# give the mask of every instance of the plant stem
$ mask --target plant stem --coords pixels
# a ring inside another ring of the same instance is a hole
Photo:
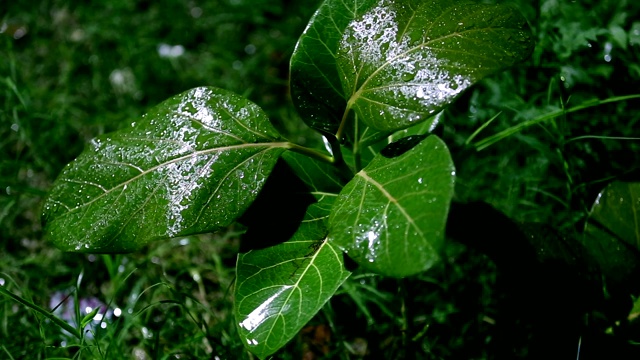
[[[362,168],[362,161],[360,149],[359,144],[355,141],[353,151],[354,161],[355,171],[358,172],[363,169]]]
[[[636,141],[640,140],[640,137],[627,137],[609,136],[587,135],[583,135],[585,136],[580,136],[572,138],[571,138],[564,143],[566,143],[579,140],[596,139],[603,140],[613,140],[624,141],[629,140]]]
[[[293,151],[307,156],[325,163],[332,164],[336,163],[335,157],[331,157],[314,149],[308,148],[294,143],[290,143],[289,149]]]
[[[408,345],[408,337],[410,333],[410,329],[409,318],[408,310],[406,304],[406,300],[408,296],[407,286],[406,283],[406,279],[400,279],[399,284],[399,294],[401,301],[402,326],[402,344],[404,349],[407,349]]]
[[[353,176],[353,172],[344,161],[338,140],[334,137],[330,135],[325,135],[326,139],[328,140],[333,153],[333,157],[327,155],[313,149],[304,147],[294,143],[290,143],[289,149],[296,152],[310,157],[317,160],[336,166],[344,176],[348,176],[348,180]]]
[[[338,129],[336,133],[335,137],[340,141],[343,135],[344,130],[347,122],[348,117],[351,107],[351,100],[350,100],[344,112]]]
[[[331,147],[334,158],[334,164],[342,173],[350,178],[354,175],[354,172],[349,168],[344,160],[343,153],[342,155],[342,150],[339,138],[329,135],[324,137],[326,137]]]

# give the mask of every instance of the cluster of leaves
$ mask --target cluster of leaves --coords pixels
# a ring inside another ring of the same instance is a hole
[[[251,351],[264,358],[282,347],[324,304],[350,274],[345,267],[343,253],[363,269],[395,278],[413,275],[430,268],[438,260],[456,173],[446,145],[435,136],[427,136],[437,123],[436,114],[472,84],[528,56],[532,48],[529,34],[523,29],[524,19],[511,7],[447,1],[368,1],[354,4],[328,0],[319,7],[299,41],[291,61],[291,93],[304,122],[324,135],[330,146],[330,155],[284,140],[257,105],[224,89],[196,88],[164,102],[125,129],[96,138],[85,152],[63,170],[44,206],[45,234],[63,250],[91,252],[129,252],[158,239],[222,230],[240,219],[257,199],[263,187],[285,150],[297,152],[282,158],[305,185],[312,201],[303,205],[303,216],[286,238],[269,240],[281,244],[247,252],[238,257],[235,308],[240,334]],[[255,231],[252,217],[246,217],[247,236]],[[273,236],[268,232],[259,232],[259,240]]]
[[[281,105],[285,84],[274,77],[286,73],[282,52],[252,52],[288,40],[279,30],[270,30],[266,37],[252,37],[250,46],[240,41],[221,41],[278,17],[291,5],[234,1],[172,9],[191,18],[227,7],[243,8],[236,14],[176,23],[176,27],[153,21],[153,15],[176,4],[117,4],[92,27],[81,26],[81,14],[53,10],[69,53],[123,43],[118,29],[147,32],[117,53],[65,64],[60,84],[78,83],[88,100],[57,92],[52,96],[26,95],[16,87],[15,69],[25,58],[7,62],[5,115],[20,128],[5,127],[10,139],[20,136],[10,154],[18,161],[1,163],[12,193],[2,199],[3,238],[16,237],[15,215],[39,229],[31,204],[44,194],[45,182],[80,149],[65,144],[79,144],[72,129],[55,126],[56,132],[37,131],[61,117],[86,140],[119,126],[120,117],[139,118],[139,107],[159,102],[170,88],[189,88],[206,82],[247,96],[263,106],[219,88],[199,88],[170,99],[121,131],[98,137],[78,160],[66,167],[46,203],[47,232],[62,249],[90,252],[132,251],[142,246],[152,251],[133,262],[134,256],[106,255],[96,258],[109,268],[107,298],[127,306],[118,327],[93,333],[113,340],[97,345],[100,356],[147,348],[159,353],[222,354],[238,350],[237,333],[245,346],[263,358],[285,344],[334,294],[348,294],[346,301],[327,305],[320,315],[336,332],[343,314],[363,314],[355,328],[376,324],[380,349],[393,358],[417,352],[443,357],[496,354],[525,356],[541,342],[560,353],[568,346],[573,354],[584,329],[568,324],[589,314],[590,324],[606,328],[618,320],[617,334],[625,331],[630,294],[635,294],[638,234],[633,230],[637,184],[613,183],[598,198],[586,228],[583,222],[604,181],[638,168],[637,157],[615,155],[640,153],[633,141],[585,139],[581,135],[630,136],[637,118],[626,99],[610,97],[621,93],[620,81],[634,83],[638,25],[632,22],[639,9],[627,1],[588,5],[551,0],[519,4],[538,44],[531,62],[508,73],[493,75],[465,93],[476,81],[526,56],[528,43],[516,41],[525,33],[506,34],[494,31],[497,24],[513,23],[518,31],[523,22],[510,7],[471,6],[430,28],[444,43],[430,43],[423,25],[452,3],[437,1],[427,9],[418,1],[366,1],[352,9],[340,1],[327,1],[319,8],[297,45],[291,64],[291,95],[302,120],[325,136],[328,152],[300,146],[316,143]],[[222,229],[237,221],[246,226],[237,263],[225,237],[154,240]],[[152,62],[137,61],[146,52],[157,52],[156,33],[189,49],[219,47]],[[565,237],[538,225],[517,228],[509,219],[484,204],[449,205],[453,189],[454,162],[457,198],[487,201],[514,219],[545,222],[568,231]],[[232,309],[220,298],[205,297],[205,285],[221,295],[231,281],[229,267],[237,266],[235,318],[228,330],[223,323]],[[487,284],[493,285],[493,270],[470,250],[476,247],[498,264],[498,291],[508,289],[505,301],[487,304]],[[30,302],[43,296],[22,289],[16,299],[46,318],[39,331],[52,342],[61,340],[46,324],[53,316]],[[47,262],[30,268],[51,268],[61,287],[81,285],[60,276],[74,271],[61,268],[59,253],[49,251]],[[57,102],[56,113],[38,115],[47,121],[24,121],[44,98]],[[478,36],[446,37],[470,22],[454,18],[481,8],[471,23]],[[96,274],[95,256],[63,255]],[[477,127],[486,122],[497,133],[474,143]],[[106,80],[115,62],[126,87]],[[468,245],[465,249],[443,242],[445,221],[448,235]],[[6,175],[32,157],[36,160],[14,178]],[[149,79],[130,75],[149,74],[163,86],[138,87]],[[418,274],[398,282],[372,276],[371,272],[397,277]],[[3,277],[11,279],[18,261],[8,261]],[[132,269],[141,268],[149,279],[133,281]],[[65,153],[54,164],[42,159],[49,153]],[[178,34],[193,31],[199,35],[188,44]],[[421,49],[400,54],[405,40]],[[463,49],[473,55],[461,62],[454,53]],[[205,81],[199,61],[216,77]],[[519,340],[516,335],[523,323],[530,327]],[[252,73],[245,70],[266,64],[269,68]],[[80,126],[90,113],[95,125]],[[436,129],[446,141],[426,135]],[[37,351],[26,339],[22,351]],[[352,355],[364,353],[345,343]],[[503,332],[493,330],[493,315]],[[479,268],[478,283],[468,284]],[[473,298],[468,305],[457,298]],[[594,96],[608,101],[589,102]],[[389,306],[403,309],[397,315]],[[602,293],[601,274],[607,291]],[[626,113],[630,121],[618,121]]]
[[[43,200],[60,170],[82,151],[84,144],[98,135],[128,125],[129,119],[137,118],[149,107],[180,91],[206,83],[238,92],[260,103],[286,134],[298,128],[284,128],[293,113],[286,108],[287,68],[290,52],[313,9],[306,4],[293,4],[286,1],[208,1],[203,3],[166,1],[146,2],[113,1],[101,4],[62,0],[37,4],[22,2],[3,3],[0,23],[0,154],[0,284],[28,302],[50,311],[62,306],[52,301],[54,294],[78,292],[65,303],[86,297],[98,297],[112,308],[121,308],[123,316],[106,319],[110,326],[79,342],[42,315],[0,295],[0,357],[14,358],[37,357],[111,357],[96,351],[96,347],[114,355],[144,352],[151,354],[187,354],[200,358],[213,351],[229,359],[244,353],[232,325],[232,307],[226,295],[233,278],[238,245],[236,233],[197,237],[160,243],[129,256],[62,253],[43,240],[40,216]],[[184,54],[172,57],[161,56],[161,45],[183,46]],[[206,321],[208,334],[200,331]],[[85,277],[79,284],[77,279],[83,272]]]

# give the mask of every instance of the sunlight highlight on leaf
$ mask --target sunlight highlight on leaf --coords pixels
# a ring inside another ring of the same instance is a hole
[[[437,0],[431,1],[398,1],[380,0],[377,5],[360,17],[353,20],[344,31],[338,52],[337,61],[343,90],[348,99],[348,107],[356,111],[366,124],[382,131],[395,131],[425,120],[441,109],[474,83],[488,75],[510,66],[528,56],[532,48],[530,36],[522,28],[524,20],[515,10],[507,6],[487,5],[464,1]]]
[[[389,158],[379,154],[345,186],[333,207],[329,220],[329,241],[339,247],[363,268],[382,275],[398,277],[410,276],[431,267],[439,258],[439,250],[444,239],[444,229],[454,188],[455,170],[448,150],[442,141],[433,135],[421,142],[403,141],[408,149],[389,151]]]
[[[518,11],[507,5],[482,4],[465,0],[368,0],[351,4],[338,0],[326,0],[313,17],[299,41],[291,61],[291,85],[293,102],[311,127],[343,138],[355,117],[349,111],[354,110],[360,121],[373,128],[386,133],[408,127],[419,122],[433,120],[431,116],[451,102],[466,89],[481,79],[506,68],[528,57],[533,48],[531,36],[525,28],[525,21]]]
[[[264,359],[286,344],[321,308],[350,274],[344,267],[343,258],[340,250],[326,240],[326,228],[324,223],[329,213],[329,209],[335,197],[325,197],[322,201],[310,206],[303,222],[290,240],[277,245],[258,250],[253,250],[239,255],[237,265],[237,282],[235,296],[235,314],[240,335],[249,351]]]
[[[101,252],[121,252],[132,251],[153,240],[218,230],[234,221],[242,214],[255,198],[280,155],[290,144],[282,140],[260,108],[241,97],[225,90],[210,88],[196,88],[168,100],[154,108],[139,121],[133,122],[129,128],[94,139],[86,150],[63,170],[44,205],[45,232],[58,247],[68,251]]]

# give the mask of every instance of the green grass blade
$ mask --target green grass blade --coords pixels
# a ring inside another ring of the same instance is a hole
[[[81,333],[75,328],[63,320],[57,317],[41,307],[5,289],[4,287],[0,286],[0,292],[6,296],[18,302],[39,313],[52,321],[60,327],[67,331],[80,340],[82,338]]]
[[[567,109],[559,109],[530,120],[525,121],[479,141],[474,144],[478,152],[481,151],[498,142],[528,127],[553,119],[562,115],[579,111],[606,104],[636,99],[640,98],[640,93],[632,95],[613,97],[603,100],[595,99]]]
[[[502,112],[500,111],[495,115],[488,120],[469,136],[469,138],[465,141],[465,145],[469,145],[478,134],[487,127],[496,119],[500,116]]]
[[[611,140],[620,140],[625,141],[629,140],[633,141],[636,140],[640,140],[640,137],[623,137],[609,136],[587,135],[583,135],[585,136],[580,136],[572,138],[566,141],[566,143],[573,142],[571,141],[585,140],[592,139]]]

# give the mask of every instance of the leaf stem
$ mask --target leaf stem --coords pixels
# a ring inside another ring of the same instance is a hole
[[[334,164],[336,160],[335,161],[335,156],[333,157],[320,152],[314,149],[308,148],[294,143],[290,143],[289,149],[293,151],[307,156],[320,161],[330,164]]]
[[[296,152],[310,157],[317,160],[336,166],[342,174],[347,175],[349,180],[355,173],[347,165],[343,158],[339,142],[333,135],[325,135],[325,137],[329,143],[333,154],[333,156],[329,156],[314,149],[304,147],[294,143],[290,143],[289,149]]]
[[[336,139],[338,139],[340,142],[343,135],[352,103],[352,100],[350,99],[344,112],[338,129],[335,135]]]

